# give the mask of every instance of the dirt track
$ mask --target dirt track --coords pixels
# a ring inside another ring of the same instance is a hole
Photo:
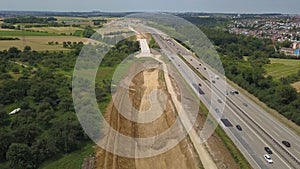
[[[134,79],[130,83],[130,92],[129,96],[133,106],[142,113],[143,113],[150,108],[149,95],[153,90],[159,89],[164,92],[167,97],[167,102],[165,110],[161,116],[154,121],[149,123],[136,123],[127,119],[120,114],[115,106],[111,102],[108,107],[105,116],[105,118],[112,128],[127,136],[141,138],[154,136],[164,131],[174,124],[177,117],[174,106],[171,100],[171,97],[167,91],[164,79],[164,73],[156,69],[150,69],[136,75]],[[113,169],[117,168],[126,169],[132,169],[137,168],[146,169],[150,168],[167,169],[203,168],[195,149],[188,136],[187,138],[183,140],[175,147],[163,154],[153,157],[140,159],[120,157],[106,151],[101,148],[97,148],[96,153],[96,157],[95,168],[100,169]],[[210,154],[205,154],[209,156],[211,155],[218,168],[240,168],[234,160],[220,139],[215,133],[204,146],[208,149]],[[159,149],[167,145],[170,140],[175,139],[171,137],[168,137],[164,140],[156,140],[156,144],[151,148],[155,149]],[[109,137],[106,141],[109,143],[114,142],[114,150],[117,151],[118,138],[109,131],[106,133]],[[205,117],[200,113],[197,119],[198,124],[195,127],[200,129]],[[143,146],[138,143],[135,145],[127,145],[129,153],[135,153],[135,146]],[[119,89],[115,95],[121,103],[124,93]],[[133,69],[141,65],[137,64],[130,68]]]
[[[199,168],[200,163],[195,154],[193,148],[188,140],[184,139],[175,147],[163,154],[149,158],[137,159],[120,157],[107,152],[99,147],[96,156],[96,168],[102,169],[105,168],[109,169],[116,168],[135,168],[148,169],[159,168],[163,169],[167,168],[182,169],[188,169]],[[106,118],[110,125],[121,133],[133,137],[140,137],[138,138],[154,136],[166,130],[176,121],[176,113],[172,111],[172,102],[168,101],[163,115],[151,123],[139,124],[129,121],[119,114],[115,107],[111,105],[109,106]],[[154,90],[159,89],[166,91],[162,76],[164,74],[157,69],[151,69],[143,72],[137,75],[131,84],[131,88],[136,89],[131,92],[130,97],[135,108],[141,111],[142,113],[149,109],[150,103],[148,95]],[[168,140],[157,140],[160,142],[159,147],[152,147],[157,149],[167,145]],[[112,140],[117,141],[116,136],[110,136],[115,139],[109,139]]]

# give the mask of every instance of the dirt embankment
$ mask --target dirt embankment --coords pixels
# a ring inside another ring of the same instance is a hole
[[[141,138],[154,136],[167,130],[174,124],[177,116],[166,90],[164,83],[163,73],[156,69],[149,69],[138,74],[132,81],[130,87],[132,89],[129,96],[134,107],[144,113],[150,108],[151,104],[148,96],[153,91],[159,89],[165,92],[167,99],[167,103],[163,114],[154,121],[147,123],[135,123],[127,119],[118,113],[117,109],[111,104],[107,107],[106,119],[111,126],[121,133],[128,136]],[[175,147],[163,154],[152,157],[139,159],[121,157],[108,152],[100,148],[97,148],[96,159],[96,168],[107,169],[121,168],[124,169],[128,168],[153,169],[153,168],[160,169],[170,168],[175,169],[188,169],[199,168],[199,161],[194,153],[194,151],[188,139],[184,139]],[[160,149],[167,145],[170,138],[166,138],[165,140],[157,140],[152,149]],[[116,136],[110,136],[113,138],[106,141],[116,141]],[[157,144],[158,141],[161,144]],[[138,144],[137,146],[143,146]]]
[[[170,96],[167,91],[163,73],[157,69],[150,69],[137,74],[135,77],[130,83],[130,89],[129,98],[134,108],[141,111],[139,113],[145,113],[151,106],[148,95],[153,91],[159,89],[167,96],[167,102],[163,114],[155,120],[149,123],[136,123],[129,120],[120,114],[114,104],[110,103],[105,114],[105,118],[112,128],[125,135],[137,138],[141,138],[154,136],[165,131],[173,125],[177,117],[177,115]],[[113,169],[117,168],[124,169],[133,169],[137,168],[146,169],[183,169],[198,168],[202,166],[189,138],[187,138],[182,140],[179,144],[170,150],[160,155],[148,158],[127,158],[118,156],[108,152],[100,148],[96,148],[95,163],[95,168],[100,169]],[[232,156],[229,152],[220,138],[214,133],[210,139],[205,143],[205,147],[207,148],[218,168],[240,168],[234,160]],[[167,137],[163,140],[156,140],[152,148],[155,149],[160,149],[167,145],[170,140],[175,139],[171,137]],[[194,125],[195,129],[201,129],[206,117],[200,112],[197,118],[197,124]],[[118,142],[118,137],[108,132],[109,137],[108,137],[107,142]],[[118,90],[116,96],[121,103],[124,96],[123,90]],[[131,153],[135,153],[135,146],[143,146],[138,143],[135,145],[128,145],[128,148]],[[137,63],[130,68],[129,73],[134,72],[134,68],[141,66]],[[119,149],[116,145],[113,149]],[[171,83],[176,83],[173,79]],[[174,86],[176,90],[179,87]],[[178,98],[180,98],[178,93]]]

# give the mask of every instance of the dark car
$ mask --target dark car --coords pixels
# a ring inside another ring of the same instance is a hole
[[[287,147],[291,147],[291,144],[287,141],[282,141],[283,144]]]
[[[268,147],[264,147],[265,151],[269,154],[272,154],[272,152],[270,148]]]
[[[212,83],[215,83],[214,79],[213,81],[212,79]]]
[[[239,94],[239,92],[237,91],[235,91],[235,94]]]
[[[221,104],[222,102],[219,98],[217,101]]]
[[[236,128],[240,131],[242,131],[242,127],[240,125],[236,125]]]
[[[205,70],[206,70],[205,66],[204,69]]]
[[[199,69],[199,67],[196,67],[196,69]]]
[[[200,83],[197,85],[202,86]]]
[[[198,65],[201,66],[201,64]]]

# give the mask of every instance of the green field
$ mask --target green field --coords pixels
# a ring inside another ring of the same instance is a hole
[[[13,36],[58,36],[59,34],[52,33],[38,32],[22,31],[5,31],[1,30],[0,33],[0,37]]]
[[[76,30],[73,34],[73,36],[82,37],[83,31],[84,30]]]
[[[281,77],[285,77],[290,75],[298,73],[298,72],[300,69],[300,60],[288,59],[278,59],[270,58],[271,64],[265,65],[264,67],[266,70],[267,74],[272,76],[275,80],[279,80]]]
[[[85,158],[94,153],[94,149],[92,145],[93,145],[92,143],[88,143],[80,149],[69,154],[66,154],[59,158],[47,161],[39,168],[42,169],[80,169],[84,159]]]

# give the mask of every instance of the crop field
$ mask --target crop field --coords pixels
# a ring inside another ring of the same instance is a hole
[[[14,36],[12,37],[21,36],[58,36],[58,34],[52,33],[36,32],[25,31],[15,30],[2,30],[4,29],[0,30],[0,37],[6,37],[10,36],[8,37]]]
[[[300,69],[300,60],[286,59],[278,59],[270,58],[271,64],[265,65],[264,67],[266,70],[267,74],[272,76],[275,80],[279,80],[282,77],[290,76],[289,75],[298,73],[298,72]]]
[[[42,31],[50,33],[54,33],[59,34],[64,33],[68,35],[71,33],[73,34],[75,31],[80,30],[78,31],[82,30],[82,28],[72,27],[35,27],[33,28],[27,28],[26,30]]]
[[[84,17],[54,17],[57,18],[58,21],[67,21],[72,22],[70,21],[81,22],[87,22],[91,20],[91,19]]]
[[[22,49],[26,46],[31,46],[32,49],[38,51],[42,51],[49,50],[47,51],[64,50],[69,50],[65,48],[64,49],[62,43],[65,42],[69,41],[74,42],[78,42],[83,41],[81,42],[85,43],[89,40],[87,38],[83,38],[70,36],[49,36],[51,37],[43,36],[26,36],[24,37],[17,37],[21,40],[4,40],[0,41],[0,50],[4,50],[9,48],[12,47],[16,47],[20,49]],[[57,42],[60,44],[58,45],[49,45],[48,42]]]

